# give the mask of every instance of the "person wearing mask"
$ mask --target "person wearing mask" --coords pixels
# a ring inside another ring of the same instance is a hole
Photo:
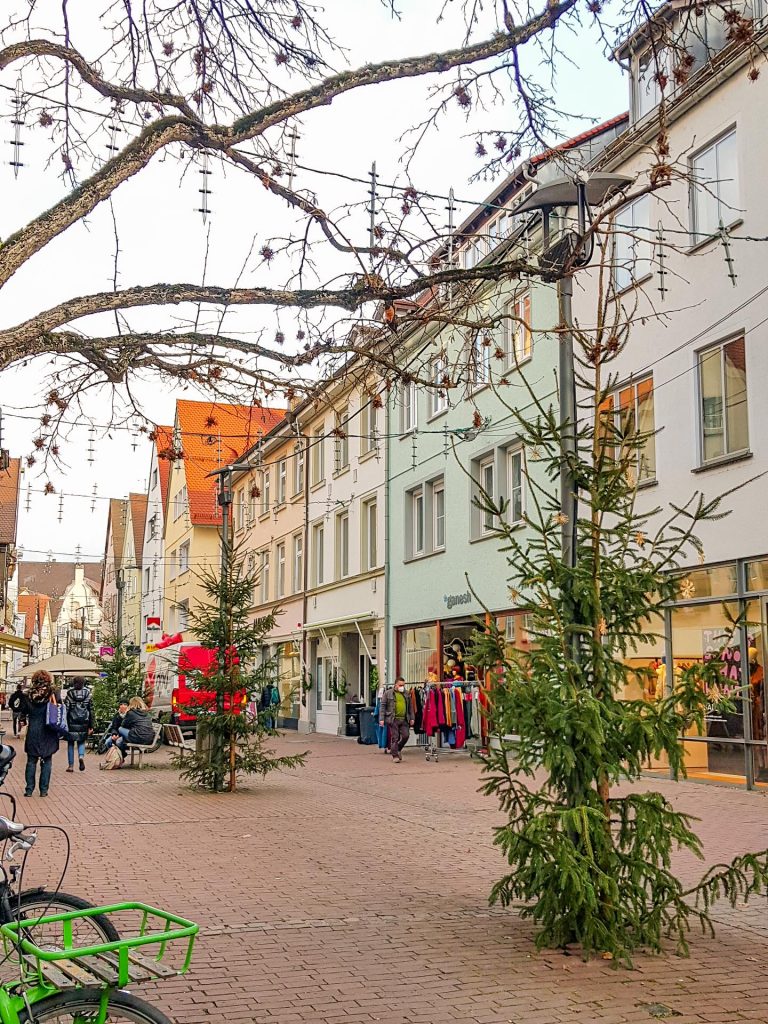
[[[107,747],[113,743],[120,747],[121,751],[125,754],[128,744],[134,744],[143,746],[152,744],[154,737],[154,730],[150,713],[145,703],[141,697],[135,696],[128,702],[128,709],[121,725],[107,742]]]
[[[20,734],[23,721],[23,715],[22,708],[24,696],[21,682],[19,682],[15,690],[10,697],[9,704],[12,714],[13,734],[17,738]]]
[[[28,693],[23,695],[22,711],[27,720],[28,725],[24,748],[27,755],[25,797],[32,797],[35,788],[38,762],[40,763],[39,782],[40,797],[47,797],[52,771],[52,758],[59,748],[59,737],[47,724],[47,708],[52,696],[58,698],[55,692],[52,678],[49,673],[41,670],[33,674]]]
[[[408,740],[414,721],[410,716],[409,702],[405,692],[405,681],[402,676],[398,676],[393,687],[387,687],[382,698],[379,725],[388,727],[389,747],[389,752],[396,764],[402,762],[402,750]]]
[[[109,736],[117,735],[119,729],[123,724],[124,719],[128,711],[128,701],[121,701],[118,707],[118,709],[111,722],[107,731]]]
[[[79,761],[79,771],[85,771],[85,743],[87,736],[93,732],[94,718],[92,696],[84,678],[76,676],[71,683],[64,703],[67,711],[68,733],[67,741],[68,745],[68,766],[66,771],[71,774],[74,770],[74,751],[77,744]]]

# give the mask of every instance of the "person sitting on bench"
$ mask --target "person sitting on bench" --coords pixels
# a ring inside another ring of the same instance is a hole
[[[106,741],[106,745],[110,747],[113,743],[118,746],[124,754],[130,745],[149,746],[154,742],[154,730],[150,713],[146,705],[141,697],[135,696],[128,702],[128,710],[116,733]]]

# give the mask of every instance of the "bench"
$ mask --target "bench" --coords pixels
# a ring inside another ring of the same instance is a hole
[[[185,753],[195,753],[195,746],[189,743],[184,736],[180,727],[174,724],[164,724],[165,744],[179,750],[182,760]]]
[[[132,744],[128,743],[126,747],[126,755],[130,750],[131,758],[131,767],[135,767],[135,757],[138,753],[138,767],[143,768],[143,757],[145,753],[150,753],[157,749],[161,733],[163,726],[159,723],[154,723],[153,727],[154,733],[152,742],[149,744]]]

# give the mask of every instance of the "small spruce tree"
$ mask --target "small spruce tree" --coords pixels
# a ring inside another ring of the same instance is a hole
[[[712,932],[711,903],[722,896],[733,902],[767,888],[768,851],[711,868],[697,885],[685,887],[675,874],[672,858],[677,849],[703,856],[692,818],[675,809],[664,794],[633,787],[651,758],[667,757],[674,778],[686,776],[682,736],[694,726],[703,734],[707,701],[722,700],[722,661],[717,657],[668,676],[668,691],[656,701],[628,698],[628,683],[645,671],[630,664],[633,653],[660,639],[660,606],[677,598],[681,569],[701,547],[696,537],[697,526],[722,518],[721,499],[707,501],[698,493],[686,505],[640,512],[636,506],[638,468],[648,436],[610,411],[607,400],[617,380],[609,374],[611,360],[627,337],[581,337],[579,377],[583,423],[564,427],[576,435],[576,453],[570,464],[578,487],[579,509],[575,566],[563,564],[560,529],[568,522],[560,508],[561,429],[556,412],[530,395],[533,412],[527,416],[512,408],[527,455],[528,528],[523,534],[505,522],[505,505],[484,494],[478,503],[495,515],[511,571],[510,593],[516,607],[529,618],[530,649],[510,651],[496,628],[476,633],[475,659],[491,671],[490,725],[497,738],[484,761],[484,793],[497,797],[506,819],[494,835],[510,869],[492,888],[491,902],[521,905],[523,915],[536,923],[538,947],[580,947],[585,956],[596,953],[628,964],[635,949],[661,950],[668,935],[685,954],[692,924]]]
[[[114,654],[110,657],[99,657],[99,666],[104,675],[94,680],[92,690],[94,716],[97,723],[108,722],[116,714],[120,702],[126,702],[135,696],[144,696],[144,673],[139,659],[126,653],[126,639],[113,636],[104,638],[103,645],[114,649]]]
[[[256,665],[256,660],[275,625],[275,611],[251,621],[249,614],[258,573],[246,571],[243,559],[235,552],[224,575],[206,571],[199,576],[206,598],[191,614],[191,626],[201,646],[215,652],[214,664],[208,670],[194,670],[189,673],[189,686],[197,692],[196,702],[187,711],[196,716],[198,733],[197,752],[176,760],[182,776],[196,786],[213,790],[235,792],[240,776],[264,776],[273,771],[299,767],[305,763],[306,753],[279,756],[264,744],[268,738],[277,736],[275,707],[256,711],[263,689],[276,683],[277,667],[274,661]]]

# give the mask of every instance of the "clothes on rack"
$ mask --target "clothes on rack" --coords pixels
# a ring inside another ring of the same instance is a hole
[[[421,727],[418,731],[432,737],[439,733],[443,742],[455,750],[463,748],[468,738],[482,738],[482,726],[478,686],[459,686],[448,684],[437,684],[422,688],[421,693],[422,706]]]

